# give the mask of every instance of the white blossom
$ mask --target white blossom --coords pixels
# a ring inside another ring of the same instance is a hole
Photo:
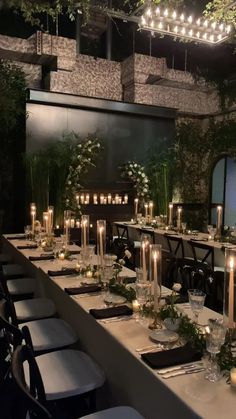
[[[174,283],[172,287],[172,290],[176,292],[179,292],[182,287],[183,286],[179,283]]]

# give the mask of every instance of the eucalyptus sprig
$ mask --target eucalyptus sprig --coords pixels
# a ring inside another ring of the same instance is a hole
[[[128,302],[131,302],[136,299],[136,294],[134,289],[133,288],[129,288],[125,285],[123,284],[117,283],[115,278],[112,278],[110,281],[109,285],[109,289],[112,293],[125,297]]]

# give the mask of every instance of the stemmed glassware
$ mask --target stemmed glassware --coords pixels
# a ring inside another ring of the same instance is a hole
[[[197,289],[189,289],[188,292],[189,301],[190,307],[194,315],[194,321],[197,325],[198,323],[198,319],[199,315],[202,311],[204,306],[206,294],[202,291]]]
[[[216,234],[216,230],[218,230],[212,226],[214,225],[208,225],[207,228],[209,235],[211,237],[211,241],[212,239],[213,241]]]
[[[216,356],[220,351],[222,345],[224,344],[226,331],[225,327],[223,323],[223,319],[209,319],[207,328],[206,329],[206,348],[210,355],[210,365],[206,372],[205,377],[208,381],[214,382],[218,381],[221,377],[221,373],[218,365],[216,362]]]
[[[135,286],[136,292],[136,298],[138,302],[139,306],[139,321],[140,321],[144,320],[143,315],[143,309],[145,304],[150,300],[151,292],[151,282],[144,278],[143,271],[144,270],[140,268],[136,268],[136,282]]]

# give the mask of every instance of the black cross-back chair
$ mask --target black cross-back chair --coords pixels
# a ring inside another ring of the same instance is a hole
[[[200,289],[206,293],[206,300],[205,305],[214,310],[217,309],[223,309],[218,306],[217,298],[217,284],[219,281],[219,286],[222,281],[224,273],[223,269],[215,266],[214,247],[209,245],[205,243],[201,243],[193,240],[189,240],[188,243],[191,248],[194,260],[194,264],[192,272],[192,283],[190,287]]]
[[[116,224],[116,227],[118,239],[123,239],[129,241],[129,237],[128,226],[123,224]]]
[[[166,239],[169,252],[169,257],[167,260],[167,277],[165,285],[172,288],[174,282],[178,282],[182,284],[181,294],[186,295],[187,291],[190,287],[191,277],[191,271],[192,267],[193,259],[185,256],[183,240],[181,237],[170,235],[167,233],[164,235]]]
[[[140,235],[140,239],[142,235],[144,235],[150,237],[150,243],[155,244],[156,244],[155,241],[155,234],[154,229],[149,229],[144,227],[139,229]]]

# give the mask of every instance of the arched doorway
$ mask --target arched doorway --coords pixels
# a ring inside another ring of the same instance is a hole
[[[215,166],[213,171],[212,178],[211,208],[210,221],[212,224],[216,224],[216,208],[218,205],[222,205],[224,209],[223,214],[223,221],[225,225],[232,226],[236,226],[236,159],[231,157],[225,156],[218,161]]]

